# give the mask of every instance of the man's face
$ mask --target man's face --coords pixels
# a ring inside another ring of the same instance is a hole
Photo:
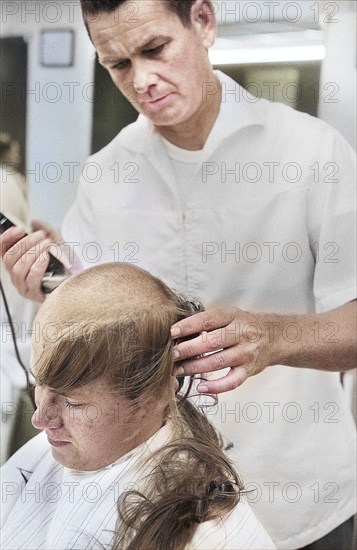
[[[136,109],[147,117],[157,126],[173,127],[189,121],[193,117],[206,109],[203,99],[204,83],[212,80],[212,74],[206,50],[214,43],[215,31],[210,22],[213,16],[201,0],[197,1],[191,12],[192,25],[185,28],[176,14],[167,9],[166,1],[145,0],[135,3],[125,2],[113,13],[101,13],[98,20],[88,23],[92,41],[97,51],[99,61],[109,72],[116,86]],[[133,8],[134,4],[138,7],[135,14]]]
[[[33,416],[32,422],[36,428],[45,430],[55,460],[66,467],[79,470],[95,470],[110,464],[137,445],[137,434],[140,429],[140,424],[133,413],[133,409],[130,402],[111,392],[109,387],[104,381],[96,380],[64,395],[54,392],[47,386],[36,386],[35,397],[37,408]]]

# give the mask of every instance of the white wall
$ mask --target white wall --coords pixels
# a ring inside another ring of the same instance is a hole
[[[90,152],[90,147],[93,103],[91,99],[94,65],[94,51],[81,20],[79,1],[13,1],[1,0],[1,33],[2,37],[13,36],[23,36],[28,44],[27,126],[26,134],[27,146],[26,156],[31,217],[46,221],[58,229],[65,213],[73,200],[81,168]],[[73,29],[75,33],[75,55],[73,67],[57,68],[42,67],[40,60],[40,36],[42,30]]]
[[[318,116],[326,121],[340,131],[351,145],[356,149],[356,84],[357,72],[356,67],[357,63],[356,54],[356,3],[343,1],[339,3],[340,11],[335,15],[336,22],[325,25],[326,37],[326,47],[327,55],[322,65],[319,108]]]

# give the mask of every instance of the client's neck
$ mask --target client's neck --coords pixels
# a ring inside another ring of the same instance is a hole
[[[147,441],[153,436],[162,428],[166,421],[166,416],[162,410],[157,415],[147,411],[144,419],[141,413],[137,419],[135,415],[132,424],[132,428],[128,437],[124,440],[120,455],[116,458],[119,459],[123,456]]]

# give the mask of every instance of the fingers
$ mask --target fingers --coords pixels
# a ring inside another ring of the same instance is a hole
[[[34,247],[17,262],[9,272],[12,282],[22,296],[38,301],[43,301],[44,298],[41,287],[43,278],[48,266],[49,258],[46,248],[42,250],[40,247]],[[46,241],[43,241],[43,245],[50,244]]]
[[[45,231],[48,238],[52,243],[51,247],[49,248],[49,252],[60,261],[64,265],[67,270],[70,270],[72,266],[67,253],[65,249],[63,240],[60,234],[55,231],[51,226],[39,220],[33,220],[31,225],[34,231],[43,230]]]
[[[224,327],[233,321],[236,310],[233,308],[218,308],[207,311],[198,313],[191,316],[176,323],[172,327],[171,332],[172,338],[182,337],[205,331],[210,331]]]
[[[194,358],[205,353],[211,353],[219,350],[224,349],[239,343],[239,334],[236,329],[236,325],[226,326],[226,327],[209,332],[203,332],[197,337],[187,341],[181,342],[174,347],[174,357],[175,361],[182,360],[189,358]]]
[[[36,220],[32,220],[31,225],[34,232],[40,230],[44,230],[49,239],[55,243],[59,245],[61,245],[63,242],[61,235],[54,230],[50,225],[39,220],[34,219]]]
[[[173,351],[176,364],[175,375],[202,375],[229,368],[229,372],[224,376],[199,384],[198,389],[201,393],[217,394],[234,389],[244,382],[248,376],[256,375],[269,365],[273,364],[270,341],[268,332],[261,327],[266,323],[265,317],[260,314],[252,314],[238,308],[229,307],[225,308],[218,308],[196,314],[173,325],[172,334],[181,338],[197,333],[200,335],[186,341],[182,341],[174,346]]]
[[[1,246],[1,256],[3,257],[7,251],[26,235],[25,231],[22,227],[18,226],[14,226],[3,233],[0,238]]]
[[[228,367],[237,367],[243,365],[249,364],[252,359],[252,355],[248,352],[241,350],[236,347],[231,347],[231,348],[207,355],[204,357],[186,361],[174,370],[176,376],[186,376],[209,373],[224,369]]]
[[[34,232],[42,229],[43,230],[47,233],[50,234],[53,230],[51,226],[40,220],[35,219],[31,221],[32,230],[34,231]]]
[[[39,249],[39,243],[43,242],[46,238],[46,234],[42,229],[30,235],[26,235],[12,245],[6,252],[3,257],[5,263],[7,268],[11,270],[14,266],[24,255],[30,251],[32,255],[35,248],[37,253]],[[7,232],[5,232],[3,236],[4,238],[6,236]],[[9,232],[14,230],[10,229]]]
[[[11,280],[21,295],[28,298],[39,301],[43,301],[44,297],[41,288],[42,279],[46,271],[49,259],[48,249],[51,243],[46,237],[46,233],[42,230],[40,230],[19,240],[9,248],[7,250],[3,257],[4,263],[10,275]],[[6,236],[8,243],[10,238]]]
[[[213,380],[208,380],[201,383],[197,386],[197,390],[201,393],[213,394],[217,394],[225,392],[234,390],[244,382],[248,378],[248,373],[245,367],[241,366],[239,367],[231,368],[229,372],[223,377]]]
[[[45,297],[44,293],[42,289],[42,281],[46,272],[49,260],[48,252],[44,251],[37,259],[32,265],[28,272],[25,280],[25,284],[23,288],[22,295],[29,299],[34,300],[40,302],[44,301]]]
[[[22,296],[34,300],[42,302],[45,298],[42,288],[42,280],[47,269],[50,258],[49,253],[57,257],[69,273],[71,264],[63,248],[59,243],[61,239],[50,227],[39,222],[35,222],[34,227],[43,227],[28,236],[21,227],[14,227],[6,231],[1,237],[1,251],[3,258],[4,264],[8,271],[12,282]],[[50,238],[49,231],[56,236],[56,243]]]

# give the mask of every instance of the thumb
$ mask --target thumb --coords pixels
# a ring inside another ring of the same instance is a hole
[[[48,247],[48,251],[59,260],[60,260],[67,270],[71,270],[71,263],[69,259],[68,254],[64,246],[64,242],[60,234],[52,228],[49,224],[45,223],[40,220],[32,220],[31,224],[33,231],[41,230],[41,229],[45,231],[47,235],[47,239],[55,244]]]

